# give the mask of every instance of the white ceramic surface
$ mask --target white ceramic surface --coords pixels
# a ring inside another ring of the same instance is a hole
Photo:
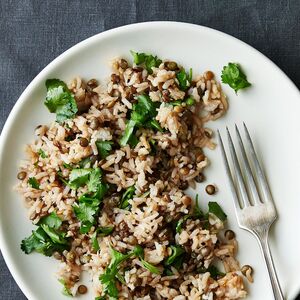
[[[219,80],[222,67],[231,61],[240,63],[252,84],[251,88],[239,92],[237,96],[227,85],[223,87],[228,97],[230,108],[225,117],[208,125],[215,129],[219,127],[224,134],[225,124],[232,128],[235,123],[241,125],[242,121],[246,122],[251,133],[259,155],[262,159],[278,211],[279,217],[271,232],[270,243],[279,277],[286,299],[292,299],[300,289],[299,267],[300,263],[300,236],[298,231],[299,225],[300,199],[298,190],[300,162],[299,136],[300,128],[300,95],[298,90],[282,71],[263,55],[248,45],[226,34],[202,26],[171,22],[151,22],[131,25],[111,30],[92,37],[80,43],[64,53],[47,66],[31,83],[19,98],[8,119],[2,132],[0,147],[0,246],[6,262],[17,283],[29,299],[48,300],[66,299],[61,293],[61,286],[54,275],[57,268],[57,261],[38,254],[24,255],[20,249],[20,241],[31,233],[33,227],[28,219],[20,196],[13,191],[16,179],[18,161],[23,157],[24,144],[34,140],[34,129],[36,125],[49,122],[54,119],[43,104],[45,93],[44,83],[47,78],[56,77],[66,81],[77,75],[87,78],[95,77],[101,79],[105,78],[110,72],[108,61],[117,56],[124,56],[131,60],[129,49],[156,54],[160,57],[173,59],[188,68],[192,67],[195,74],[209,69],[214,71]],[[218,200],[229,216],[229,225],[236,231],[239,244],[238,258],[242,264],[251,264],[255,270],[254,284],[248,285],[249,295],[248,299],[273,299],[267,272],[257,243],[253,236],[237,227],[230,190],[227,183],[218,147],[215,151],[206,151],[213,164],[206,170],[207,182],[217,183],[219,191],[215,196],[208,197],[204,192],[204,184],[198,186],[197,191],[204,206],[209,199]],[[92,293],[79,299],[93,299]]]

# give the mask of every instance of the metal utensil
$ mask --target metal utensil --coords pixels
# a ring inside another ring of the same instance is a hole
[[[269,229],[277,217],[276,211],[268,184],[264,173],[257,158],[251,138],[245,123],[244,126],[245,134],[249,156],[249,161],[247,156],[243,141],[237,126],[235,128],[238,142],[241,153],[241,159],[245,177],[242,173],[241,168],[231,136],[228,128],[226,128],[229,148],[233,164],[232,172],[231,172],[220,132],[218,131],[218,137],[221,150],[222,156],[230,186],[233,195],[235,211],[238,223],[241,228],[247,230],[255,236],[258,242],[264,258],[268,270],[275,300],[284,300],[268,243],[268,239]],[[250,161],[253,167],[250,167]],[[232,175],[234,175],[234,181]]]

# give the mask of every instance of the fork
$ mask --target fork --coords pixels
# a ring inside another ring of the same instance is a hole
[[[268,242],[269,229],[277,217],[276,211],[268,184],[264,173],[257,158],[251,138],[245,123],[243,123],[248,149],[249,147],[249,160],[237,125],[235,125],[235,129],[243,163],[245,177],[242,173],[241,168],[231,136],[228,127],[226,127],[229,148],[233,164],[233,172],[231,173],[223,142],[218,129],[218,137],[223,160],[231,191],[233,195],[235,211],[239,227],[252,233],[256,238],[260,246],[269,275],[275,300],[284,300],[274,265]],[[250,161],[252,162],[253,168],[250,167]],[[232,174],[234,174],[235,180],[234,182]]]

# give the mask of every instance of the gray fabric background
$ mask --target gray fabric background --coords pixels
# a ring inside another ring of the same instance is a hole
[[[263,0],[259,1],[247,0],[200,1],[194,0],[168,1],[160,0],[146,1],[114,0],[50,1],[0,0],[0,132],[12,107],[24,89],[41,70],[56,57],[70,47],[88,37],[108,29],[127,24],[153,20],[170,20],[187,22],[204,25],[226,32],[250,44],[270,58],[300,87],[300,0],[281,1]],[[12,278],[0,253],[0,300],[26,299]]]

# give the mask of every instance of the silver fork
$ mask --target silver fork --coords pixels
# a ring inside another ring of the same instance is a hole
[[[229,147],[233,164],[233,172],[236,183],[234,181],[230,169],[224,146],[219,130],[218,131],[218,137],[221,150],[222,156],[234,201],[234,205],[238,223],[241,228],[250,232],[256,237],[263,254],[264,260],[268,270],[275,300],[284,300],[274,265],[268,242],[268,236],[270,227],[277,217],[276,211],[265,175],[260,165],[255,152],[253,144],[246,126],[244,123],[245,134],[249,153],[249,161],[246,152],[242,139],[237,126],[235,128],[239,146],[242,156],[245,176],[243,177],[241,169],[230,133],[227,127],[227,135]],[[253,173],[249,162],[250,158],[252,162],[254,171]],[[246,188],[245,182],[248,183]]]

